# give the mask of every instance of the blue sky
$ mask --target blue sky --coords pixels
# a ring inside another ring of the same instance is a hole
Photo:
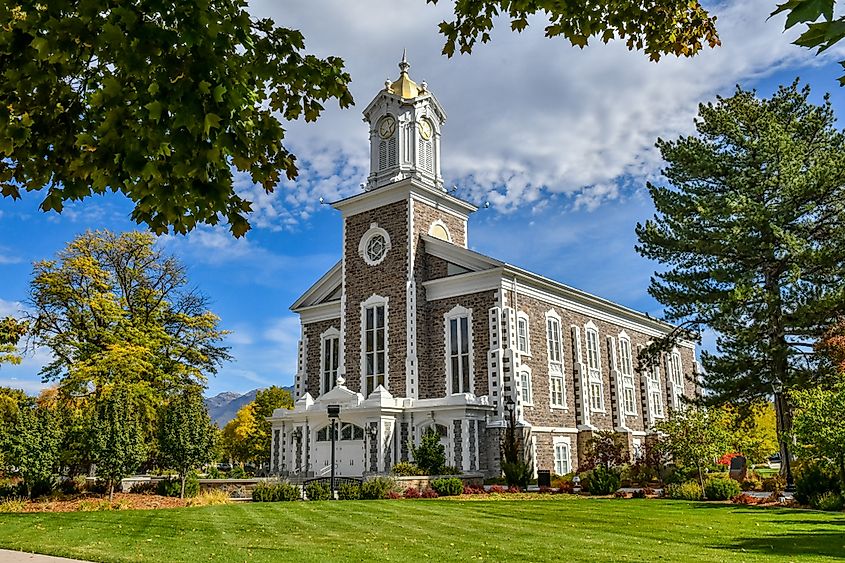
[[[652,145],[657,137],[671,138],[691,132],[697,104],[731,92],[737,83],[766,95],[798,76],[813,87],[816,102],[829,91],[838,114],[845,116],[845,92],[836,84],[842,48],[822,58],[789,44],[795,34],[783,34],[781,19],[765,20],[774,2],[713,3],[724,47],[689,60],[667,59],[655,64],[615,43],[574,50],[561,41],[544,39],[539,21],[521,35],[497,31],[492,44],[479,47],[474,55],[447,59],[438,54],[442,43],[435,24],[448,16],[448,1],[432,8],[422,0],[362,4],[328,0],[289,3],[251,2],[251,11],[303,31],[310,52],[343,56],[351,73],[356,106],[343,112],[332,106],[316,124],[295,123],[289,126],[287,143],[298,155],[303,170],[298,181],[282,183],[273,195],[263,194],[245,178],[238,178],[238,190],[255,200],[254,228],[244,239],[234,240],[224,229],[203,227],[188,236],[162,236],[158,244],[187,264],[191,281],[211,298],[213,311],[221,317],[235,360],[209,381],[209,394],[227,390],[242,392],[272,384],[289,385],[293,380],[299,326],[287,307],[338,259],[341,239],[339,214],[318,200],[333,200],[355,193],[368,172],[367,129],[359,114],[388,77],[395,78],[402,49],[407,47],[414,80],[425,80],[448,112],[442,147],[443,172],[449,185],[458,185],[458,194],[477,203],[490,202],[470,219],[471,248],[657,316],[662,309],[645,292],[654,266],[634,252],[634,226],[654,212],[644,188],[646,180],[659,181],[660,160]],[[0,198],[0,316],[25,308],[32,261],[53,257],[74,236],[88,229],[130,230],[140,228],[127,218],[131,207],[117,194],[68,205],[61,215],[39,212],[37,192],[17,201]],[[45,351],[30,353],[21,366],[0,367],[0,385],[38,391]]]

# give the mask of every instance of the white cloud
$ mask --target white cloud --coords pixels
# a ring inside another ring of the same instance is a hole
[[[18,316],[24,312],[24,305],[19,301],[11,301],[0,298],[0,318],[8,316]]]
[[[690,132],[698,103],[730,90],[736,82],[746,83],[785,67],[820,63],[809,51],[790,44],[796,33],[782,33],[783,18],[766,19],[773,4],[766,0],[717,4],[714,9],[723,46],[690,59],[665,58],[655,65],[640,52],[629,52],[620,41],[575,50],[563,39],[545,39],[540,18],[523,34],[510,33],[506,20],[500,21],[491,44],[479,45],[471,56],[441,57],[442,40],[436,24],[451,17],[451,3],[372,1],[363,9],[361,4],[336,0],[312,0],[281,4],[265,0],[251,3],[252,12],[303,31],[309,53],[342,56],[353,79],[351,87],[357,106],[341,111],[330,105],[317,124],[290,123],[287,142],[297,154],[303,171],[297,182],[284,182],[275,194],[256,196],[255,225],[275,229],[292,228],[318,209],[318,197],[338,198],[355,192],[368,173],[367,131],[359,114],[387,78],[395,75],[402,48],[408,47],[412,78],[426,80],[449,114],[443,137],[443,169],[447,182],[459,185],[464,196],[479,201],[488,200],[500,213],[538,205],[551,193],[575,195],[574,206],[593,209],[623,194],[613,186],[622,178],[644,178],[656,174],[660,158],[653,146],[657,137],[671,137]]]

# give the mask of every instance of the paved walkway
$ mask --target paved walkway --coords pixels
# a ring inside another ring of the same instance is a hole
[[[5,550],[0,549],[0,563],[85,563],[83,561],[57,557],[13,551]]]

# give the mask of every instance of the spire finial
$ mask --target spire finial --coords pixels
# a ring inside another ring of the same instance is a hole
[[[407,61],[406,53],[406,49],[403,48],[403,52],[402,59],[398,66],[399,66],[401,73],[405,73],[405,75],[410,67],[410,65]]]

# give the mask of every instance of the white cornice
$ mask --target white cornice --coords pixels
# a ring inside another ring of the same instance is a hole
[[[299,313],[302,324],[306,324],[328,320],[339,319],[341,315],[341,304],[339,300],[299,308],[295,312]]]
[[[422,284],[426,290],[426,300],[431,301],[486,291],[500,289],[502,282],[502,268],[496,268],[477,272],[471,272],[427,281]]]
[[[435,202],[439,208],[447,209],[460,216],[466,218],[468,214],[478,210],[475,206],[443,191],[420,182],[413,178],[407,178],[397,182],[355,195],[345,199],[332,203],[333,207],[341,212],[344,217],[354,215],[393,203],[409,199],[412,193],[417,200]]]

